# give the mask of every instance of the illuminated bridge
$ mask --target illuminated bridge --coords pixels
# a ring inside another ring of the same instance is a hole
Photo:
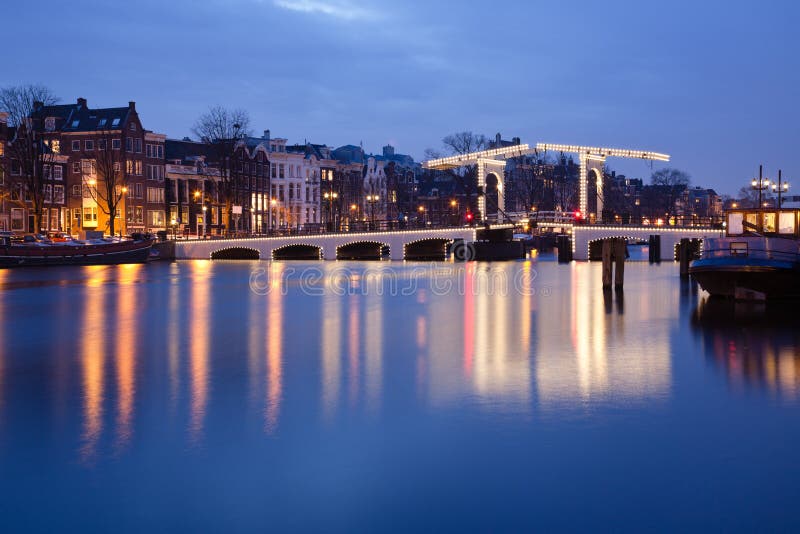
[[[253,238],[189,240],[175,242],[175,259],[322,259],[326,260],[345,259],[379,259],[387,255],[391,260],[443,258],[448,246],[459,240],[468,243],[475,241],[475,228],[457,228],[431,229],[379,232],[339,233]]]

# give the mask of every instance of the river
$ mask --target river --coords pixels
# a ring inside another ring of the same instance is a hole
[[[204,261],[70,268],[0,270],[0,530],[7,532],[68,530],[129,532],[174,531],[472,531],[593,530],[601,526],[625,530],[797,530],[800,469],[800,321],[792,312],[708,301],[696,286],[679,280],[676,264],[628,263],[624,294],[603,294],[599,263],[560,264],[546,259],[486,264],[210,262]]]

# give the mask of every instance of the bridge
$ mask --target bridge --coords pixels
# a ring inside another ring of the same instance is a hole
[[[660,236],[660,260],[665,261],[673,261],[676,257],[676,248],[682,239],[704,240],[706,238],[722,237],[724,230],[707,227],[636,226],[616,225],[575,225],[571,227],[573,260],[590,260],[590,251],[593,244],[607,239],[620,238],[628,240],[647,241],[652,236]]]
[[[175,259],[302,259],[307,260],[366,259],[380,259],[386,256],[393,260],[444,258],[448,246],[458,240],[468,243],[476,240],[475,228],[461,227],[453,228],[367,232],[338,233],[229,239],[206,239],[179,241],[175,242]]]

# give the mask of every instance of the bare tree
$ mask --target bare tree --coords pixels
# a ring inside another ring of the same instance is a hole
[[[463,131],[448,135],[441,140],[446,150],[453,154],[465,154],[486,149],[488,145],[488,139],[482,134],[476,134],[470,131]]]
[[[234,159],[238,143],[248,136],[250,131],[250,122],[248,113],[244,110],[239,109],[229,110],[221,106],[214,106],[199,117],[192,131],[200,140],[210,146],[219,169],[219,176],[218,189],[222,200],[225,204],[225,213],[228,220],[224,222],[229,233],[233,216],[233,203],[238,200],[238,196],[241,188],[241,174],[237,170]]]
[[[59,148],[57,144],[43,136],[39,122],[44,119],[35,115],[35,110],[40,103],[45,106],[55,104],[59,99],[47,88],[40,85],[22,85],[0,89],[0,110],[8,113],[8,125],[14,128],[14,134],[9,143],[7,156],[5,160],[8,167],[5,174],[8,178],[8,189],[2,193],[12,202],[25,209],[30,201],[30,212],[34,218],[34,231],[38,231],[42,225],[42,217],[45,201],[45,186],[50,180],[44,169],[55,161]]]
[[[675,208],[675,204],[678,198],[689,185],[691,180],[690,175],[680,170],[672,168],[665,168],[654,172],[651,176],[651,185],[655,187],[662,202],[658,202],[659,206],[667,216],[673,215]]]
[[[120,144],[115,148],[111,130],[102,131],[101,135],[95,139],[94,150],[85,155],[92,160],[96,171],[96,178],[94,184],[86,176],[82,169],[83,182],[82,187],[88,190],[91,196],[109,219],[108,225],[110,234],[115,235],[115,220],[119,215],[121,219],[125,214],[120,213],[125,195],[128,193],[129,176],[133,173],[133,169],[123,169],[122,165],[126,163],[125,148],[120,139],[115,140]]]

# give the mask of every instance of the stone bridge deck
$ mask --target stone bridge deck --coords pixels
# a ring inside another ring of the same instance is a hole
[[[287,247],[298,245],[312,246],[319,249],[320,257],[326,260],[335,260],[340,247],[353,244],[371,244],[389,247],[389,255],[392,260],[402,260],[406,258],[405,249],[409,244],[435,240],[450,241],[459,239],[469,242],[475,241],[475,228],[458,228],[432,229],[380,232],[340,233],[254,238],[193,240],[175,242],[175,259],[208,259],[216,252],[235,249],[241,249],[257,252],[260,259],[272,259],[275,251]]]

